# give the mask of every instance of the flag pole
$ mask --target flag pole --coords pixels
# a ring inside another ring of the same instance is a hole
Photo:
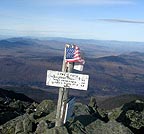
[[[59,94],[57,106],[56,121],[55,127],[56,126],[62,126],[64,121],[65,113],[66,103],[68,99],[68,95],[69,93],[68,89],[64,88],[59,88]],[[72,72],[73,68],[73,63],[69,63],[67,65],[65,61],[66,57],[66,47],[70,47],[70,45],[68,44],[65,45],[64,55],[62,68],[62,72]]]

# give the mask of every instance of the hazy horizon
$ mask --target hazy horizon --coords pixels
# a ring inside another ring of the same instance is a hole
[[[52,40],[50,39],[54,40],[52,39],[57,40],[62,40],[60,39],[64,40],[62,39],[69,40],[81,40],[85,41],[83,40],[90,41],[107,41],[110,42],[108,41],[117,42],[131,42],[144,43],[144,41],[140,41],[126,40],[121,40],[107,39],[101,39],[87,38],[79,38],[65,37],[51,36],[33,36],[21,35],[17,36],[19,35],[16,36],[12,35],[0,35],[0,40],[3,40],[13,38],[25,38],[32,39],[47,40]]]

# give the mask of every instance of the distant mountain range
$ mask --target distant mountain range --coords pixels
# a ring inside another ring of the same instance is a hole
[[[40,46],[40,50],[38,51],[43,51],[46,49],[51,49],[64,51],[64,45],[67,43],[76,44],[79,46],[86,56],[87,57],[95,56],[93,57],[101,56],[108,56],[114,54],[118,55],[116,54],[129,53],[135,51],[140,52],[144,52],[144,42],[130,42],[118,41],[102,40],[84,39],[78,39],[64,38],[56,37],[38,38],[21,37],[17,37],[15,38],[11,38],[0,40],[0,46],[3,46],[3,42],[5,43],[9,43],[23,45],[27,45],[31,46],[32,45],[36,45],[34,49],[35,49]]]
[[[51,41],[49,40],[54,41],[64,42],[66,43],[77,44],[85,51],[89,49],[97,52],[100,50],[107,52],[122,53],[126,52],[130,52],[135,51],[144,52],[144,42],[140,42],[124,41],[108,40],[102,40],[86,39],[77,39],[67,38],[53,37],[49,38],[51,37],[47,38],[43,38],[46,40]]]
[[[61,70],[62,63],[65,43],[76,43],[81,49],[83,51],[86,63],[84,67],[84,71],[79,73],[87,74],[91,75],[90,76],[89,87],[87,92],[85,92],[83,96],[100,95],[115,95],[128,93],[137,94],[144,94],[144,89],[143,91],[144,83],[144,43],[134,42],[128,42],[108,41],[86,40],[59,38],[38,39],[30,38],[11,38],[7,39],[0,40],[0,85],[25,86],[35,86],[54,93],[57,88],[45,87],[46,71],[49,70]],[[72,95],[80,96],[79,95],[81,91],[73,90]]]

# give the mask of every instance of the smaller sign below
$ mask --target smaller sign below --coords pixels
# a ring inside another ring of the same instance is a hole
[[[74,113],[73,112],[75,102],[75,98],[76,97],[72,98],[66,103],[66,108],[65,112],[64,123],[63,121],[64,125],[67,121],[68,120],[73,117]]]
[[[75,63],[74,65],[74,69],[79,71],[83,71],[83,67],[84,65],[80,63]]]
[[[87,90],[88,86],[88,84],[89,76],[87,75],[73,73],[63,72],[48,70],[47,73],[46,85],[60,87],[66,88],[70,88],[82,90]]]

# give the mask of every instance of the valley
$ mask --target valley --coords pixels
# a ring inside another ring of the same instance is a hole
[[[89,96],[112,96],[124,94],[144,94],[144,89],[143,91],[144,83],[144,45],[141,43],[136,43],[130,47],[130,43],[123,48],[122,48],[127,42],[122,43],[121,47],[113,44],[113,42],[111,46],[103,41],[94,41],[87,41],[81,40],[55,39],[44,40],[27,38],[12,38],[8,39],[0,40],[0,83],[1,87],[29,87],[43,90],[48,92],[57,96],[58,91],[58,87],[49,87],[45,85],[46,77],[46,70],[54,70],[61,71],[61,66],[62,66],[64,46],[67,42],[67,41],[77,43],[80,47],[83,53],[86,62],[84,66],[84,72],[73,71],[77,73],[88,74],[90,77],[88,91],[70,90],[70,94],[79,98],[89,98]],[[137,44],[137,51],[134,51],[136,47]],[[84,94],[80,95],[82,91]]]

